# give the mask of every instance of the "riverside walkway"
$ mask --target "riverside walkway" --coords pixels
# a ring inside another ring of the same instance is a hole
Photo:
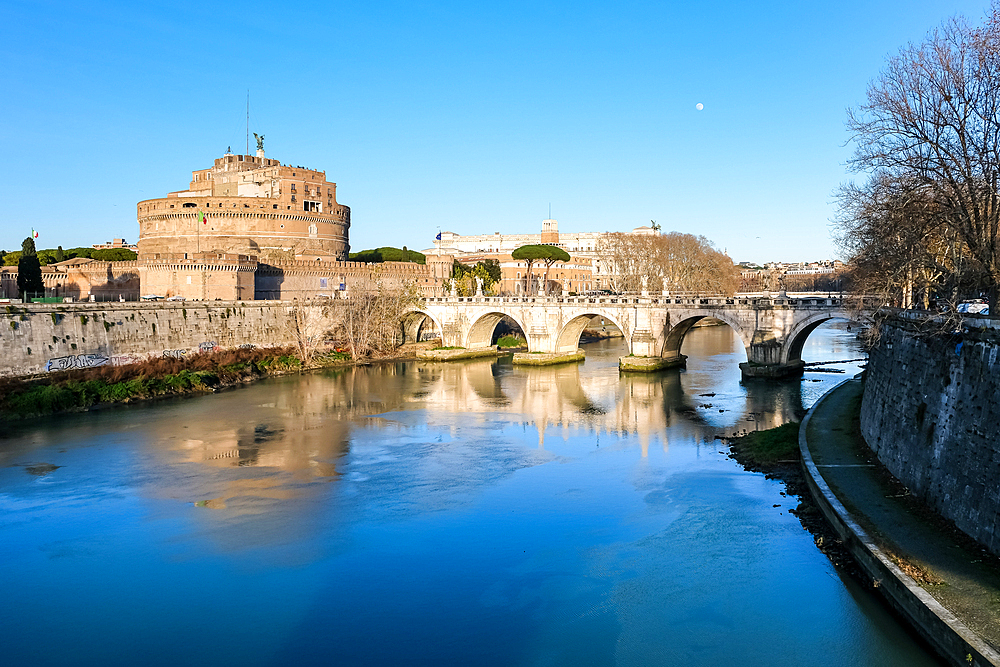
[[[807,480],[822,511],[881,593],[951,664],[1000,666],[1000,571],[991,557],[940,522],[931,519],[897,482],[891,482],[856,430],[857,406],[863,389],[860,379],[846,381],[822,398],[805,419],[800,432],[800,444]]]

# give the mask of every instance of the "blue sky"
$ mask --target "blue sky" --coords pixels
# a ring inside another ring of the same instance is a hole
[[[192,170],[207,167],[229,147],[245,150],[245,103],[250,89],[250,130],[265,134],[268,157],[325,171],[352,212],[351,245],[356,250],[383,245],[429,248],[439,228],[463,234],[537,232],[550,204],[562,231],[623,231],[656,220],[664,229],[705,235],[737,261],[812,260],[839,255],[830,236],[834,189],[848,178],[845,109],[863,102],[866,85],[898,48],[958,12],[980,22],[988,2],[874,1],[863,2],[461,3],[438,2],[198,3],[5,2],[0,44],[4,68],[0,120],[1,174],[7,195],[0,226],[0,248],[16,249],[34,226],[40,247],[91,245],[117,236],[136,241],[135,203],[186,187]]]

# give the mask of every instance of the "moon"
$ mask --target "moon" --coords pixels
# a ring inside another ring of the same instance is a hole
[[[703,110],[704,106],[703,104],[699,102],[695,106],[695,108],[699,111]]]

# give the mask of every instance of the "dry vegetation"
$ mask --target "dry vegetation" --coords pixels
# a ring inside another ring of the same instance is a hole
[[[616,292],[638,292],[642,290],[731,295],[735,293],[740,283],[740,273],[730,258],[718,250],[704,237],[675,232],[643,235],[620,233],[602,234],[597,249],[598,256],[610,274],[610,289]]]

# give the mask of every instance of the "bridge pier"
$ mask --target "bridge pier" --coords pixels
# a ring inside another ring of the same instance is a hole
[[[772,379],[779,379],[798,376],[802,375],[805,364],[801,359],[787,363],[771,364],[756,364],[752,362],[744,362],[740,364],[743,379],[755,378]]]
[[[787,359],[787,353],[786,336],[775,335],[774,331],[765,329],[758,329],[753,334],[748,351],[748,361],[740,364],[743,379],[756,378],[776,379],[801,375],[804,368],[804,362],[799,359]]]
[[[668,357],[640,356],[635,356],[621,357],[619,361],[619,367],[620,371],[634,372],[654,372],[671,368],[680,367],[685,367],[687,355],[676,354]]]

